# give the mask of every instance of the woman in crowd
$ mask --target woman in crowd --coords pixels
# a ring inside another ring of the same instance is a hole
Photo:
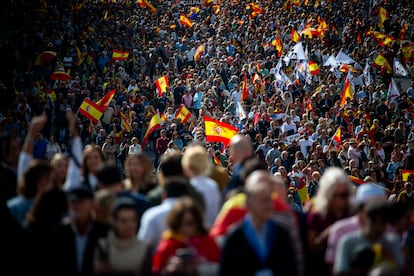
[[[308,246],[308,264],[307,268],[309,272],[315,275],[330,275],[329,267],[324,262],[324,257],[327,245],[327,240],[329,232],[329,227],[335,222],[351,215],[351,196],[354,192],[353,186],[344,171],[338,168],[328,168],[322,176],[319,182],[319,189],[317,194],[312,202],[312,206],[307,217],[307,224],[308,230],[307,234]]]
[[[129,155],[125,163],[125,167],[126,177],[124,181],[125,189],[136,193],[140,193],[145,194],[155,186],[153,178],[153,168],[151,160],[145,152],[140,152],[140,153]]]
[[[214,239],[208,235],[207,229],[204,226],[202,214],[195,203],[189,198],[183,198],[178,201],[170,212],[167,218],[167,222],[168,230],[164,233],[153,258],[153,266],[152,270],[154,275],[163,275],[164,272],[170,273],[173,268],[178,275],[189,275],[187,274],[178,274],[190,270],[201,270],[205,269],[210,271],[209,275],[213,275],[215,270],[217,272],[217,266],[220,256],[220,251]],[[178,261],[179,265],[176,264]]]
[[[98,242],[95,254],[95,271],[97,275],[150,275],[151,271],[151,261],[149,248],[145,242],[137,239],[136,234],[138,226],[138,215],[136,210],[134,201],[130,199],[121,197],[114,202],[112,207],[111,228],[106,238],[102,238]]]
[[[62,153],[58,153],[53,156],[53,157],[50,162],[50,165],[53,167],[54,171],[54,181],[56,186],[62,189],[65,182],[66,177],[68,168],[68,157]]]
[[[103,154],[106,162],[109,163],[116,164],[116,158],[117,146],[118,148],[117,144],[114,143],[114,137],[110,135],[109,135],[106,142],[103,144],[102,149]]]

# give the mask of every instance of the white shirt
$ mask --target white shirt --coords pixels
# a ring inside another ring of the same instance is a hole
[[[306,140],[307,139],[303,139],[299,140],[299,145],[302,153],[305,158],[306,158],[306,157],[308,153],[308,151],[307,147],[311,147],[314,141],[309,138]]]
[[[193,187],[202,194],[204,201],[205,205],[204,220],[207,228],[209,228],[214,222],[219,211],[220,205],[220,194],[217,183],[212,179],[206,176],[197,176],[190,179],[190,182]]]
[[[146,242],[150,247],[152,254],[154,253],[162,236],[163,232],[167,229],[166,222],[166,218],[167,216],[178,199],[179,198],[166,198],[160,205],[152,207],[146,210],[143,214],[141,219],[141,223],[137,238]]]
[[[128,155],[129,153],[129,155],[141,152],[142,148],[141,149],[141,145],[138,144],[134,145],[135,144],[129,146]]]

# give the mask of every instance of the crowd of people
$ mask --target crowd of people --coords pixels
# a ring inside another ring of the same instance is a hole
[[[71,275],[412,275],[414,271],[414,47],[414,5],[412,1],[267,0],[253,1],[158,1],[154,0],[70,1],[7,1],[7,7],[0,12],[3,27],[0,44],[3,65],[0,69],[0,188],[1,245],[6,254],[3,270],[24,273]],[[205,116],[233,126],[239,131],[227,143],[212,139],[205,127]],[[115,91],[98,118],[79,111],[83,101],[98,103]],[[163,90],[154,83],[163,77],[169,81]],[[159,127],[151,126],[152,118],[162,114]],[[182,107],[190,113],[188,117],[177,116]]]

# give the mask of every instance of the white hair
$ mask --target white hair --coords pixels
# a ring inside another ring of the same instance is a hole
[[[330,202],[333,198],[335,190],[338,186],[343,185],[347,188],[350,195],[354,193],[354,188],[346,173],[341,169],[335,167],[331,167],[326,169],[319,181],[319,189],[317,194],[315,198],[314,205],[315,211],[320,214],[325,215],[327,214]]]

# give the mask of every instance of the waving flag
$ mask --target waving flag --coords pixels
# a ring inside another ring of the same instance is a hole
[[[218,165],[216,166],[221,166],[222,164],[220,159],[215,155],[214,154],[213,159],[214,164]]]
[[[396,75],[404,76],[408,76],[408,71],[405,67],[398,59],[394,58],[393,68]]]
[[[114,60],[126,60],[128,58],[129,54],[129,52],[126,52],[119,50],[114,49],[113,51],[112,58]]]
[[[275,48],[278,52],[278,57],[280,57],[282,55],[283,45],[279,38],[277,37],[275,37],[275,38],[271,43]]]
[[[383,24],[385,20],[389,17],[389,12],[383,7],[379,6],[378,9],[378,14],[380,21],[379,27],[383,28]]]
[[[367,86],[371,84],[371,80],[372,80],[370,72],[370,66],[371,68],[369,61],[367,61],[365,67],[363,71],[364,81],[365,85],[367,85]]]
[[[367,183],[364,180],[354,176],[350,175],[348,176],[349,178],[354,184],[359,185]]]
[[[116,92],[116,89],[113,89],[106,94],[99,100],[98,100],[96,104],[102,107],[104,111],[109,106]]]
[[[236,108],[236,113],[239,119],[239,121],[241,121],[247,118],[246,113],[241,103],[238,100]]]
[[[159,78],[155,81],[155,82],[157,93],[158,91],[158,96],[161,97],[163,92],[166,92],[166,88],[167,86],[168,88],[169,84],[168,76],[163,76]]]
[[[296,43],[300,41],[300,36],[296,30],[294,29],[292,29],[292,33],[290,38],[292,38],[290,39]]]
[[[350,64],[355,63],[355,60],[353,59],[348,55],[341,50],[340,50],[336,57],[336,59],[339,63],[344,64]]]
[[[320,69],[317,63],[313,62],[314,61],[309,61],[309,70],[311,75],[315,75],[320,73]]]
[[[205,130],[206,141],[211,142],[221,142],[225,144],[227,146],[230,142],[231,139],[237,134],[239,130],[235,127],[229,124],[222,122],[218,121],[207,116],[204,116]]]
[[[414,42],[407,44],[402,47],[401,46],[401,50],[403,61],[404,63],[408,63],[406,62],[411,61],[414,59]]]
[[[401,170],[402,180],[404,181],[408,181],[408,177],[411,175],[413,175],[414,177],[414,170],[407,170],[403,169]]]
[[[387,101],[388,103],[392,102],[396,102],[399,97],[400,97],[400,93],[396,85],[396,83],[394,79],[392,77],[391,79],[388,90],[388,97]]]
[[[79,112],[84,116],[89,119],[94,123],[97,123],[100,119],[102,116],[103,112],[102,107],[98,105],[92,101],[88,99],[84,99],[79,108]]]
[[[247,87],[247,77],[245,73],[244,78],[242,85],[242,92],[241,101],[243,101],[247,99],[248,92]]]
[[[121,112],[118,114],[120,115],[121,123],[123,127],[126,132],[131,132],[132,128],[131,127],[131,121],[126,115]]]
[[[161,121],[158,112],[154,114],[150,121],[147,129],[141,144],[143,150],[146,146],[150,135],[155,131],[161,128]]]
[[[343,107],[346,103],[346,98],[348,98],[349,97],[352,101],[353,97],[353,93],[354,94],[349,78],[347,76],[345,83],[344,89],[342,95],[340,105],[340,107]]]
[[[192,116],[191,112],[184,106],[186,105],[181,104],[176,113],[175,119],[176,118],[182,119],[181,120],[182,123],[186,123]]]
[[[180,23],[185,26],[189,28],[191,28],[193,24],[193,23],[189,18],[182,14],[181,14],[179,18]]]
[[[335,146],[339,149],[341,145],[341,128],[338,128],[335,133],[334,136],[333,136],[331,141],[334,142],[335,142]]]
[[[381,68],[381,67],[385,67],[388,73],[392,73],[392,68],[391,66],[385,57],[384,57],[381,52],[375,59],[373,63],[373,66]]]
[[[194,61],[196,61],[200,59],[204,54],[205,50],[205,45],[204,43],[198,46],[194,55]]]

